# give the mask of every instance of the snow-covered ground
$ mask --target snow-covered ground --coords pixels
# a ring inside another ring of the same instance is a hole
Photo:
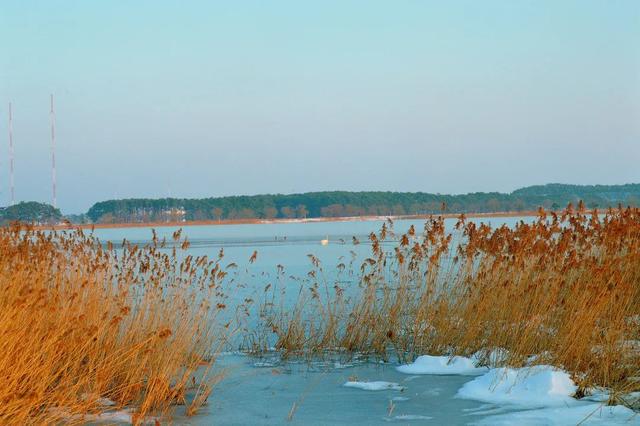
[[[539,365],[540,366],[526,367],[517,369],[509,368],[495,368],[467,383],[458,391],[457,397],[497,404],[507,404],[524,408],[548,407],[553,406],[568,406],[578,402],[573,396],[577,387],[567,373],[549,366]]]
[[[452,357],[423,355],[418,357],[413,363],[399,366],[397,369],[401,373],[417,375],[427,374],[434,375],[450,375],[454,374],[463,375],[475,375],[484,373],[488,371],[488,367],[478,367],[476,360],[469,358],[456,356]]]
[[[481,409],[469,410],[472,415],[485,416],[472,423],[484,425],[621,425],[640,425],[640,415],[623,406],[605,406],[606,395],[600,395],[600,401],[596,398],[586,398],[579,400],[574,398],[577,387],[567,372],[546,364],[521,368],[484,368],[485,373],[464,384],[456,394],[456,398],[478,401],[486,403]],[[481,369],[477,367],[477,357],[466,358],[462,357],[420,356],[414,363],[397,367],[398,371],[409,374],[477,374]]]
[[[489,416],[474,423],[480,425],[505,426],[509,425],[528,426],[543,426],[588,425],[640,425],[640,416],[624,406],[605,406],[600,403],[586,403],[570,407],[553,407],[533,409]]]

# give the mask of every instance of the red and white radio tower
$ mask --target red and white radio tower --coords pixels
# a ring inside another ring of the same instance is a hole
[[[51,143],[52,165],[52,202],[54,208],[58,207],[57,206],[56,185],[56,173],[55,144],[55,121],[54,102],[54,98],[52,93],[50,96],[50,110],[51,132]]]
[[[9,124],[8,128],[9,132],[9,155],[10,161],[9,159],[10,165],[10,185],[11,205],[15,204],[14,178],[14,154],[13,139],[12,108],[12,104],[13,103],[9,102]]]

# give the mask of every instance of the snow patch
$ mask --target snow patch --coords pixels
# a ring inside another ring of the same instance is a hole
[[[101,397],[97,394],[83,393],[80,398],[84,401],[95,401],[96,404],[104,406],[113,406],[117,405],[117,403],[109,398]]]
[[[492,369],[485,374],[463,385],[456,396],[460,398],[476,400],[489,403],[514,405],[524,408],[531,408],[569,405],[577,402],[572,396],[578,388],[566,372],[550,366],[540,365],[541,366],[526,367],[518,369],[506,368],[500,368]]]
[[[393,382],[379,381],[366,382],[356,381],[349,381],[345,383],[342,386],[356,388],[369,391],[392,390],[400,391],[404,391],[405,387]]]
[[[640,424],[640,416],[628,408],[621,406],[606,406],[595,403],[591,403],[570,407],[555,407],[513,412],[506,414],[495,415],[484,418],[474,424],[480,425],[503,426],[511,425],[526,426],[552,426],[587,425],[623,425],[627,426]]]
[[[92,415],[85,415],[82,420],[93,422],[112,422],[133,423],[132,412],[131,410],[123,410],[119,411],[104,412],[100,414]]]
[[[385,420],[388,421],[398,420],[401,421],[422,420],[429,420],[433,419],[433,417],[421,415],[403,414],[399,415],[397,415],[393,417],[386,417]]]
[[[506,349],[497,347],[489,350],[484,350],[476,352],[471,358],[475,363],[475,365],[488,365],[494,367],[505,363],[508,359],[510,352]]]
[[[129,408],[115,411],[107,411],[97,414],[73,414],[61,409],[50,409],[51,412],[69,422],[96,423],[107,423],[111,424],[116,423],[122,423],[133,424],[133,418],[134,410]],[[140,424],[156,424],[159,419],[155,417],[148,417]]]
[[[280,363],[277,361],[271,361],[273,362],[267,361],[259,361],[253,363],[253,367],[260,368],[270,368],[278,366]]]
[[[97,401],[98,404],[105,406],[114,406],[118,404],[114,401],[108,398],[98,398]]]
[[[406,397],[394,397],[390,399],[392,400],[390,401],[395,402],[402,402],[410,400],[410,398]]]
[[[486,367],[476,367],[476,359],[457,356],[452,357],[444,356],[436,356],[424,355],[419,357],[412,363],[399,366],[395,369],[400,372],[406,374],[454,375],[476,375],[484,373],[490,370]]]

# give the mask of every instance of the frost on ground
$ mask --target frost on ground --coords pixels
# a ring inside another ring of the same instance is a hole
[[[516,369],[510,368],[500,368],[492,369],[485,374],[467,383],[458,391],[457,396],[461,398],[481,401],[490,403],[516,405],[523,408],[533,408],[575,404],[576,400],[572,396],[578,388],[566,372],[550,366],[541,365]]]
[[[402,391],[406,388],[394,382],[378,381],[364,382],[362,381],[348,381],[342,386],[356,388],[369,391],[391,390]]]
[[[476,367],[477,361],[475,358],[470,358],[458,356],[451,357],[447,356],[436,356],[424,355],[418,357],[413,363],[404,365],[397,367],[397,371],[407,374],[453,375],[479,375],[490,370],[486,367]]]

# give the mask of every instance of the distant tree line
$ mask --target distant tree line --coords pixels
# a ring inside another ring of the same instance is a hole
[[[37,224],[56,224],[63,220],[63,216],[59,210],[46,203],[41,203],[31,201],[33,202],[23,202],[10,206],[4,208],[0,208],[0,224],[7,224],[13,222],[19,222]]]
[[[581,200],[590,208],[604,208],[621,204],[639,206],[640,202],[640,184],[583,186],[579,185],[549,184],[522,188],[508,194],[495,192],[448,195],[418,192],[414,193],[396,192],[351,192],[343,191],[315,192],[285,195],[281,194],[193,199],[166,198],[160,199],[128,199],[103,201],[93,205],[86,214],[88,220],[97,223],[211,220],[246,219],[307,218],[374,215],[423,215],[440,213],[444,210],[449,213],[484,213],[533,210],[542,207],[549,210],[561,209],[571,202],[576,203]]]

